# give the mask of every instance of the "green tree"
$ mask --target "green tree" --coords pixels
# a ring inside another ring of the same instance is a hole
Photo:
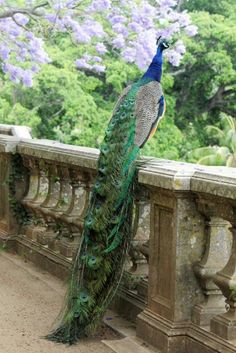
[[[232,167],[236,167],[236,119],[226,115],[222,115],[221,120],[221,128],[214,126],[210,125],[206,127],[206,132],[218,141],[218,145],[195,149],[190,156],[200,164],[211,165],[225,166]]]
[[[113,108],[118,97],[126,85],[138,79],[142,73],[132,64],[128,64],[111,52],[107,56],[105,63],[107,67],[106,73],[95,75],[88,71],[79,71],[70,64],[78,55],[78,51],[68,39],[62,36],[58,36],[48,43],[48,50],[53,60],[51,64],[45,65],[37,76],[34,86],[29,89],[8,81],[0,88],[1,102],[0,116],[2,122],[14,124],[25,124],[33,127],[34,137],[52,139],[67,143],[95,147],[99,147],[107,124],[112,113]],[[172,159],[179,159],[182,136],[181,132],[174,124],[174,113],[175,99],[172,95],[174,80],[166,71],[163,77],[163,83],[167,105],[166,117],[161,124],[158,132],[145,147],[143,154]]]
[[[184,61],[180,67],[172,72],[175,80],[172,94],[176,96],[175,117],[175,123],[185,136],[182,146],[181,155],[183,159],[187,151],[202,145],[209,145],[209,135],[206,133],[205,126],[210,124],[218,126],[220,114],[223,112],[236,118],[236,23],[235,19],[236,9],[236,2],[233,0],[206,1],[200,0],[181,1],[182,9],[186,8],[191,11],[192,20],[198,26],[199,30],[198,35],[191,39],[186,37],[187,51]]]

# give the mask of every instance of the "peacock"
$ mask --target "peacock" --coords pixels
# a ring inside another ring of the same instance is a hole
[[[137,171],[136,161],[140,150],[151,136],[155,133],[157,126],[164,114],[165,108],[165,102],[161,84],[163,57],[163,51],[169,47],[168,42],[164,39],[159,38],[157,42],[157,49],[150,65],[144,75],[136,82],[125,89],[118,100],[105,133],[104,140],[100,148],[100,155],[98,161],[97,173],[84,223],[81,242],[73,263],[71,276],[65,306],[62,311],[57,327],[46,337],[53,341],[72,344],[95,331],[116,291],[121,280],[124,262],[131,242],[132,234],[132,220],[135,182]]]

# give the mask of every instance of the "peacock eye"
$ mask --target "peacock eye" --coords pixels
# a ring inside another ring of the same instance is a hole
[[[101,166],[98,170],[100,170],[98,171],[104,174],[106,170],[106,167],[105,166]]]
[[[79,297],[80,301],[84,303],[85,303],[89,301],[89,295],[87,293],[83,292],[82,292]]]
[[[99,204],[97,205],[96,205],[95,209],[98,211],[101,207]]]
[[[85,222],[85,225],[88,227],[90,227],[92,224],[93,223],[92,218],[89,217]]]
[[[90,260],[93,264],[96,263],[96,259],[97,260],[95,256],[91,256],[90,259]]]
[[[101,152],[105,154],[109,151],[109,150],[107,146],[104,146],[101,148]]]

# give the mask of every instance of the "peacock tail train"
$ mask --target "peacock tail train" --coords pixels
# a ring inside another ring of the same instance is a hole
[[[48,339],[59,342],[73,344],[79,339],[88,335],[95,330],[117,289],[122,276],[123,265],[131,242],[132,234],[132,220],[136,174],[136,160],[140,149],[154,131],[164,112],[164,99],[160,82],[148,72],[137,82],[126,88],[118,101],[106,131],[104,140],[100,148],[100,154],[98,162],[98,172],[92,191],[89,205],[84,222],[84,226],[80,246],[74,259],[70,282],[65,306],[61,314],[58,327],[47,335]],[[159,42],[157,53],[149,68],[153,69],[152,64],[157,64],[163,49]]]

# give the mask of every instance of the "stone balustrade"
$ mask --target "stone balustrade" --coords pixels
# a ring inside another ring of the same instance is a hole
[[[192,164],[149,158],[145,158],[139,168],[134,223],[134,238],[127,262],[123,283],[113,305],[115,309],[130,319],[136,318],[137,335],[158,348],[161,353],[191,353],[236,352],[236,169],[221,167],[204,167]],[[80,241],[84,218],[96,172],[96,164],[99,153],[96,149],[66,145],[53,141],[28,139],[0,134],[0,242],[58,276],[63,277],[67,274],[73,257]]]

